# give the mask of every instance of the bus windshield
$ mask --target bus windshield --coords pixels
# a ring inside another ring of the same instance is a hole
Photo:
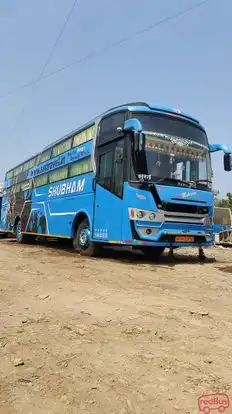
[[[132,117],[138,119],[142,125],[143,131],[147,131],[165,134],[177,137],[181,137],[200,144],[208,148],[208,140],[206,134],[200,127],[196,126],[191,122],[187,121],[177,118],[165,115],[145,113],[133,113]]]
[[[139,115],[133,114],[142,124],[144,136],[144,149],[139,152],[135,150],[133,168],[133,177],[137,180],[146,179],[147,181],[160,182],[173,185],[173,182],[180,186],[187,186],[194,185],[200,188],[211,188],[211,168],[207,137],[203,130],[187,122],[177,119],[165,116],[157,115],[149,115],[145,114]]]

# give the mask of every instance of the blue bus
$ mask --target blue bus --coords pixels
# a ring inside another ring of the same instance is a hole
[[[1,212],[1,231],[13,233],[19,243],[28,243],[39,237],[50,237],[71,239],[75,251],[87,256],[99,255],[104,245],[131,246],[141,250],[147,257],[156,258],[167,248],[171,249],[184,246],[196,246],[200,249],[213,244],[214,238],[213,228],[214,200],[212,185],[211,152],[224,151],[224,171],[232,171],[232,153],[224,144],[209,144],[205,130],[196,119],[179,110],[167,107],[161,107],[141,102],[134,102],[112,108],[93,120],[43,149],[40,153],[20,164],[6,173]]]

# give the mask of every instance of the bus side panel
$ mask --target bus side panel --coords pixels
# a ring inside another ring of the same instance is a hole
[[[124,183],[124,200],[123,217],[122,222],[123,220],[123,227],[122,225],[123,230],[122,239],[124,241],[131,241],[134,237],[133,233],[132,224],[130,221],[128,209],[131,208],[143,209],[148,210],[153,210],[151,211],[157,210],[153,197],[149,191],[141,190],[131,187],[128,183]]]
[[[14,226],[15,214],[15,197],[12,193],[11,195],[8,195],[2,199],[1,219],[1,228],[4,230],[12,231]]]
[[[78,194],[70,198],[66,198],[66,197],[46,202],[48,222],[48,227],[49,233],[55,235],[63,237],[72,237],[73,220],[79,212],[85,212],[88,217],[90,217],[90,227],[91,225],[91,218],[93,215],[93,193],[87,194]]]
[[[24,231],[33,233],[56,236],[67,237],[71,237],[73,221],[79,212],[85,212],[90,219],[90,226],[92,221],[93,211],[92,173],[91,173],[47,185],[33,190],[32,202],[30,212],[30,216]]]
[[[48,225],[46,211],[46,202],[36,202],[34,203],[28,203],[27,206],[26,214],[24,214],[24,210],[21,218],[22,224],[22,230],[26,232],[42,234],[48,234]]]

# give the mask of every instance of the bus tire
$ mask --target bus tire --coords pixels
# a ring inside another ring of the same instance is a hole
[[[88,256],[91,257],[95,256],[99,256],[102,250],[102,246],[98,243],[92,242],[90,239],[90,229],[88,219],[83,219],[80,223],[76,228],[73,240],[73,247],[74,251],[84,256]]]
[[[157,247],[153,247],[149,246],[145,247],[146,246],[140,248],[140,249],[143,253],[146,258],[151,260],[154,259],[154,260],[159,258],[161,256],[165,249],[165,247],[160,247],[162,246]]]
[[[27,234],[23,234],[21,230],[21,221],[19,220],[16,225],[15,230],[15,236],[18,243],[23,244],[30,244],[33,240],[33,236]]]

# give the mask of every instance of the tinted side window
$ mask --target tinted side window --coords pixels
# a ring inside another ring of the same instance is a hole
[[[54,146],[52,150],[52,157],[54,157],[59,155],[67,151],[71,148],[72,140],[72,138],[70,138]]]
[[[44,174],[42,175],[41,175],[35,178],[34,178],[33,182],[34,180],[34,187],[39,187],[47,184],[48,182],[48,174]]]
[[[38,164],[41,163],[42,163],[50,159],[51,155],[51,149],[49,149],[41,153],[38,159]]]
[[[67,178],[68,176],[68,166],[64,166],[66,167],[62,167],[55,170],[50,173],[49,174],[49,183],[53,183],[54,182],[63,180]]]
[[[79,161],[78,161],[70,165],[69,172],[69,177],[72,177],[90,172],[92,171],[92,165],[91,158],[89,157],[83,160]]]
[[[113,157],[113,156],[113,150],[109,150],[109,151],[99,156],[99,171],[98,180],[99,184],[109,190],[111,190],[112,180]]]
[[[119,133],[117,130],[118,127],[123,127],[125,119],[125,112],[120,112],[110,115],[105,118],[104,117],[100,123],[100,126],[99,133],[97,141],[97,145],[100,145],[112,140],[112,139],[116,138]]]

